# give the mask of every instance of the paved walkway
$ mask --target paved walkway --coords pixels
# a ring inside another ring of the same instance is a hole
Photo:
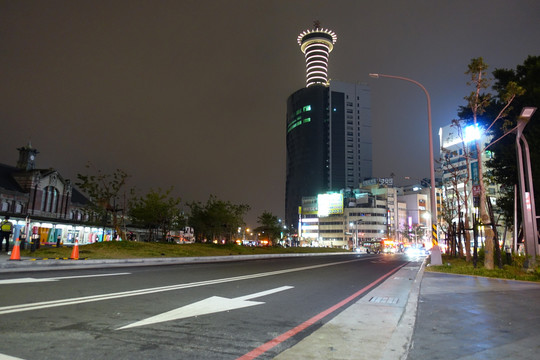
[[[282,360],[322,359],[329,360],[373,359],[394,360],[440,360],[507,359],[530,360],[540,359],[540,283],[535,283],[426,272],[420,258],[401,269],[382,284],[347,308],[319,329],[291,348],[278,355],[275,359]],[[138,259],[134,262],[109,260],[103,261],[70,261],[62,260],[32,261],[25,259],[19,262],[10,260],[3,252],[0,256],[0,280],[3,272],[22,271],[41,268],[58,268],[120,266],[129,266],[160,262],[196,261],[196,258],[186,259]]]
[[[416,324],[408,356],[409,360],[464,359],[540,359],[540,283],[535,283],[425,272],[422,280]]]

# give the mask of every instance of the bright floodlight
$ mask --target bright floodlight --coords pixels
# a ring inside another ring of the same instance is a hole
[[[535,107],[524,107],[522,110],[521,115],[520,113],[520,118],[527,118],[525,119],[531,118],[534,113],[535,112],[537,108]]]

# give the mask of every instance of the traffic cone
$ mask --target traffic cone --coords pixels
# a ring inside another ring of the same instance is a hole
[[[75,244],[73,248],[72,253],[70,257],[70,259],[77,260],[79,259],[79,255],[78,240],[75,240]]]
[[[12,250],[10,260],[21,260],[20,255],[20,241],[18,237]]]

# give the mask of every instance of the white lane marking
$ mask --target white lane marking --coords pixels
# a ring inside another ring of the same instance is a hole
[[[131,273],[113,273],[109,274],[97,274],[91,275],[69,276],[62,277],[44,278],[28,278],[10,279],[0,280],[0,285],[9,284],[30,283],[47,282],[60,281],[58,280],[71,279],[83,278],[96,277],[112,276],[123,275],[128,275]]]
[[[331,266],[344,264],[349,262],[362,261],[362,259],[356,258],[352,260],[309,266],[297,268],[273,271],[269,272],[252,274],[220,279],[189,283],[165,286],[136,290],[74,298],[15,305],[0,307],[0,315],[5,314],[26,311],[37,310],[47,308],[70,305],[90,302],[108,300],[125,297],[135,296],[183,289],[224,283],[277,275]]]
[[[119,330],[147,325],[186,318],[233,310],[252,306],[264,304],[264,302],[252,301],[248,300],[294,288],[293,286],[283,286],[278,288],[268,290],[231,299],[218,296],[213,296],[209,298],[163,313],[145,319],[116,329]]]

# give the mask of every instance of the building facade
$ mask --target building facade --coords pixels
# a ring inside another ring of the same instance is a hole
[[[89,220],[88,208],[89,200],[73,186],[70,180],[66,179],[55,169],[36,168],[36,158],[39,152],[29,144],[17,149],[19,153],[19,158],[15,167],[5,164],[0,164],[0,217],[10,216],[10,221],[14,224],[13,235],[10,240],[13,244],[17,239],[24,240],[28,243],[32,240],[39,244],[56,244],[58,238],[63,244],[72,243],[77,239],[82,244],[112,238],[112,232],[89,225]]]
[[[315,246],[353,248],[366,243],[383,241],[404,244],[409,243],[411,238],[409,227],[425,226],[425,220],[419,224],[419,218],[410,219],[406,199],[402,198],[402,189],[393,186],[390,178],[365,180],[360,188],[329,192],[303,198],[300,215],[299,236],[300,245],[307,246]],[[410,206],[418,211],[418,203]],[[427,195],[423,195],[425,205]]]

